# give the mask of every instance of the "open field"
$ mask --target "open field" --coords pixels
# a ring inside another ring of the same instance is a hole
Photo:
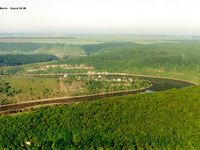
[[[1,104],[13,103],[30,100],[45,98],[55,97],[64,96],[64,93],[60,92],[58,79],[54,78],[34,78],[15,76],[2,76],[0,77],[1,85],[1,89],[2,89],[0,93],[1,99],[0,99]],[[4,85],[8,84],[7,85],[7,86]]]

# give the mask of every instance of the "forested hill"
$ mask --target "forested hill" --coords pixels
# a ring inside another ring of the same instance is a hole
[[[113,43],[108,43],[94,44],[84,45],[80,45],[81,48],[84,49],[85,53],[89,56],[92,55],[100,53],[98,52],[106,51],[112,49],[112,50],[116,49],[123,48],[123,49],[132,47],[136,48],[136,47],[141,45],[139,44],[138,44],[131,42],[111,42]]]
[[[0,149],[57,149],[61,150],[68,149],[141,149],[200,149],[200,140],[200,98],[200,87],[190,87],[185,89],[177,90],[174,89],[169,91],[150,94],[139,94],[131,96],[117,97],[91,102],[80,103],[75,105],[51,107],[37,109],[36,111],[12,116],[0,116],[0,128],[1,132],[0,137]],[[29,141],[30,145],[25,144]]]
[[[199,58],[200,54],[200,42],[193,42],[189,43],[187,42],[185,43],[160,43],[145,45],[141,44],[129,43],[120,43],[112,44],[114,43],[107,44],[100,44],[92,45],[88,45],[84,46],[85,50],[89,57],[83,58],[79,58],[72,60],[67,60],[64,62],[74,64],[79,64],[84,63],[93,66],[98,70],[102,71],[117,72],[124,72],[140,74],[174,77],[176,78],[190,80],[200,83],[199,77],[200,75],[200,68],[199,70],[200,62]],[[62,60],[60,63],[64,63]]]
[[[35,53],[44,54],[57,54],[74,55],[83,55],[84,53],[84,51],[80,46],[76,45],[61,43],[26,43],[4,42],[0,42],[0,54],[28,54],[26,53],[31,54]]]
[[[45,46],[47,44],[41,43],[23,43],[7,42],[0,42],[0,51],[11,52],[31,52],[35,50]]]
[[[28,64],[38,62],[43,62],[55,60],[57,59],[57,57],[53,55],[45,54],[6,54],[4,55],[0,55],[0,66],[15,66],[24,64]]]

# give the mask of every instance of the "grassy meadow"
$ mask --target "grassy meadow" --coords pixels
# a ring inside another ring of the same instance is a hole
[[[59,97],[65,95],[65,93],[61,92],[59,86],[59,80],[56,78],[41,78],[31,77],[13,76],[0,76],[1,88],[2,89],[0,93],[1,98],[0,100],[1,104],[15,103],[18,102],[34,100],[45,98]],[[9,84],[5,87],[5,83]]]

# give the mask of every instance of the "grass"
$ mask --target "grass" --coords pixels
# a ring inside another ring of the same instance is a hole
[[[64,93],[60,92],[59,86],[58,79],[54,78],[39,78],[33,77],[7,76],[1,76],[0,79],[5,81],[8,82],[11,87],[16,90],[20,92],[11,96],[7,96],[1,93],[0,92],[1,100],[6,99],[6,102],[13,103],[24,101],[39,99],[46,98],[50,98],[55,97],[64,96]]]
[[[108,92],[124,90],[138,89],[149,86],[150,83],[146,80],[138,79],[133,78],[131,82],[127,79],[124,79],[120,82],[112,81],[117,78],[111,77],[109,79],[106,77],[99,78],[97,77],[88,78],[88,76],[68,76],[67,78],[57,77],[35,77],[13,76],[0,76],[0,104],[5,105],[5,104],[14,103],[25,101],[36,100],[40,99],[60,97],[69,96],[73,96],[102,93],[104,92]]]

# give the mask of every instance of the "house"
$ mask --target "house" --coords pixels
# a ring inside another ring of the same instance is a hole
[[[64,78],[68,77],[68,74],[64,74]]]
[[[121,79],[119,78],[116,80],[119,82],[121,82]]]

